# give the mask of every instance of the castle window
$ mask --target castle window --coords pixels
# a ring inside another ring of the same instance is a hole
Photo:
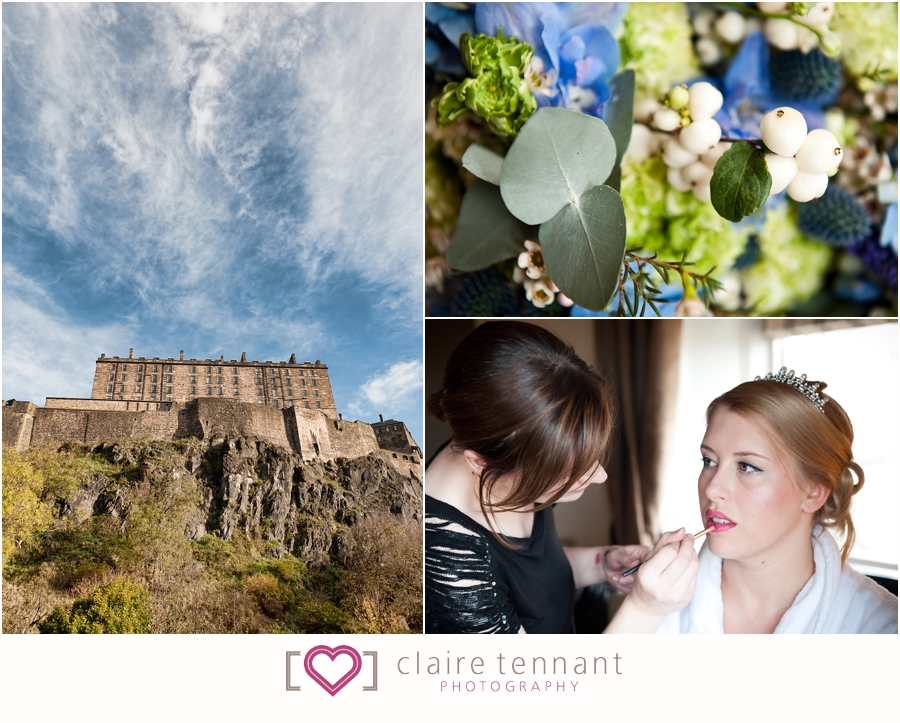
[[[120,381],[125,381],[126,379],[126,374],[121,374],[120,377]]]
[[[155,372],[159,371],[158,370],[158,365],[153,365],[152,367],[152,371]]]
[[[126,364],[122,364],[121,368],[123,369],[121,370],[127,370],[128,365]]]
[[[285,376],[290,376],[290,369],[286,369],[285,372]]]
[[[112,396],[111,395],[107,395],[106,399],[108,400],[112,400]]]
[[[262,384],[262,380],[261,378],[257,378],[256,381],[257,386],[261,386]]]
[[[307,401],[304,402],[304,407],[307,408],[309,408],[309,402]]]
[[[291,380],[289,379],[287,379],[285,383],[286,383],[286,386],[290,387],[291,385]]]
[[[144,365],[140,364],[142,365],[138,365],[138,372],[142,372],[144,368]]]
[[[221,396],[223,395],[223,389],[222,387],[218,387],[218,395]]]
[[[311,383],[312,386],[315,387],[317,386],[317,380],[313,379]]]
[[[209,387],[207,389],[207,395],[210,396],[212,395],[212,389],[213,388]]]
[[[255,373],[258,377],[261,373],[261,370],[258,368],[255,369]]]
[[[274,377],[276,374],[276,373],[275,369],[270,369],[270,375]]]
[[[212,367],[206,367],[206,372],[207,374],[211,374],[212,370]]]
[[[111,371],[115,371],[116,365],[114,364],[110,364],[110,369]]]
[[[167,365],[167,367],[166,371],[171,372],[173,371],[173,365],[169,364],[171,365]]]
[[[207,376],[207,384],[211,384],[212,382],[212,378],[211,376]]]
[[[278,400],[274,400],[276,401],[273,401],[273,406],[277,408],[278,406],[279,408],[279,404]]]
[[[107,392],[110,393],[113,391],[113,385],[108,385],[107,388]]]
[[[314,390],[313,393],[314,398],[319,396],[318,390]]]
[[[168,386],[166,390],[167,395],[172,393],[172,387],[170,386]]]
[[[174,380],[173,379],[172,375],[167,375],[166,381],[168,382],[166,383],[170,383]]]
[[[152,394],[156,394],[157,392],[157,387],[156,385],[152,385],[151,392]]]
[[[172,400],[170,396],[167,396],[166,400],[167,402],[171,402]],[[166,410],[170,409],[167,406]]]
[[[301,386],[306,386],[306,381],[305,379],[301,379]]]
[[[263,391],[260,387],[258,390],[257,388],[257,396],[261,396],[263,395]]]
[[[122,395],[118,395],[118,400],[121,401],[123,400],[123,396]]]
[[[236,367],[232,367],[233,374],[236,375],[238,374],[238,368]]]
[[[136,384],[135,388],[135,392],[139,394],[140,392],[141,394],[141,386],[140,384]]]
[[[301,391],[303,397],[305,397],[307,396],[307,392],[305,389]]]
[[[264,403],[264,401],[263,400],[259,400],[258,403],[259,405],[263,405]]]
[[[191,395],[195,395],[196,393],[196,387],[191,385],[190,390]]]
[[[287,390],[287,395],[290,396],[292,396],[292,390],[290,389]]]
[[[377,439],[378,442],[381,442],[382,441],[380,436],[378,436]]]
[[[141,383],[143,375],[141,374],[137,374],[136,377],[136,381]]]
[[[152,375],[152,382],[157,382],[157,375],[153,374],[155,375]]]
[[[317,401],[316,404],[316,408],[321,408],[321,406],[320,402]]]
[[[119,385],[119,387],[118,391],[120,392],[124,392],[124,385]]]
[[[310,376],[314,377],[315,376],[316,376],[315,370],[310,370]]]
[[[294,407],[294,402],[292,401],[289,402],[289,407]]]
[[[114,381],[115,379],[115,374],[110,374],[108,378],[108,381]]]
[[[303,369],[299,369],[298,371],[298,375],[302,377],[303,375],[304,377],[304,371]]]
[[[236,386],[233,390],[234,397],[235,396],[239,396],[239,390]]]
[[[196,366],[191,366],[190,369],[191,374],[195,374],[196,372]],[[155,366],[154,369],[155,371]]]
[[[278,397],[277,396],[278,394],[278,390],[277,389],[273,389],[272,392],[272,396]]]
[[[217,382],[220,386],[222,383],[222,378],[223,377],[219,376],[217,378]]]
[[[235,371],[235,375],[233,378],[233,384],[238,384],[239,377],[237,375]]]

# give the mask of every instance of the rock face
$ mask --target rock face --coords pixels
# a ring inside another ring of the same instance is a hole
[[[178,485],[183,478],[196,478],[200,493],[196,512],[184,533],[192,540],[211,533],[230,541],[236,531],[266,542],[273,555],[293,554],[313,568],[327,565],[331,559],[340,560],[349,552],[346,532],[355,522],[377,512],[389,512],[409,520],[421,520],[423,500],[422,465],[400,459],[384,450],[353,459],[305,460],[287,448],[252,437],[226,436],[212,439],[150,442],[137,440],[96,445],[93,451],[107,457],[110,461],[135,466],[134,485],[140,493],[146,493],[156,484]],[[80,518],[93,514],[108,514],[128,516],[128,493],[102,476],[83,487],[67,506],[67,512]]]

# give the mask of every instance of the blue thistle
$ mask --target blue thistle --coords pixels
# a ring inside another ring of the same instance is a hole
[[[798,226],[807,235],[821,240],[838,247],[849,246],[868,236],[871,225],[871,221],[864,207],[849,192],[834,186],[829,186],[825,194],[817,200],[809,203],[801,204],[798,214]]]
[[[775,94],[788,100],[823,106],[831,106],[837,101],[842,81],[842,69],[839,61],[829,58],[817,49],[807,54],[794,50],[771,55],[769,66],[772,90]]]
[[[873,234],[848,248],[849,252],[861,259],[866,269],[880,280],[891,290],[896,294],[898,277],[898,259],[891,248],[881,246],[877,234]]]
[[[733,268],[738,271],[745,270],[755,265],[760,258],[761,252],[759,241],[757,236],[754,234],[749,236],[746,244],[743,250],[733,264]]]
[[[493,267],[464,275],[450,303],[452,316],[477,317],[515,316],[517,312],[517,294],[509,285],[507,278]]]

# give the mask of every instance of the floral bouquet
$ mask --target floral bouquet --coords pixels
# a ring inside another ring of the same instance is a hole
[[[850,316],[897,315],[897,3],[426,3],[426,313],[435,316],[765,315]]]

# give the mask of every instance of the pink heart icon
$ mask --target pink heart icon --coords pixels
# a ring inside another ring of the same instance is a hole
[[[324,645],[318,645],[309,650],[304,659],[304,667],[307,674],[332,696],[338,692],[360,673],[362,663],[360,654],[353,648],[346,645],[341,645],[334,648]],[[352,668],[333,683],[326,679],[314,666],[314,658],[321,654],[327,655],[333,662],[339,655],[348,655],[352,661]]]

